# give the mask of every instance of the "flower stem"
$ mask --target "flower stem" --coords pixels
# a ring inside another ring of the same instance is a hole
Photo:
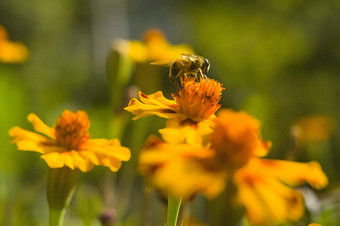
[[[177,221],[180,207],[182,199],[181,198],[179,199],[169,196],[168,197],[168,202],[167,219],[167,226],[175,226],[177,225]]]
[[[66,209],[66,208],[59,209],[51,208],[49,210],[49,226],[62,226],[65,213]]]

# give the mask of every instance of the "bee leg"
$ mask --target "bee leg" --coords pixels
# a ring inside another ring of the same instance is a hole
[[[199,67],[198,72],[203,79],[206,79],[207,77],[205,74],[204,75],[201,69],[201,67],[200,69]]]
[[[177,89],[176,87],[176,92],[178,92],[179,88],[179,86],[175,79],[174,78],[169,76],[169,79],[172,84],[176,85]]]
[[[188,75],[193,75],[195,78],[195,80],[198,80],[197,73],[190,72],[186,72],[185,74],[184,72],[185,77],[188,77]]]

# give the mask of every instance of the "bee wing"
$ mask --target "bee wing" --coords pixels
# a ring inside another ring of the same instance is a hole
[[[162,60],[160,61],[152,62],[151,65],[155,65],[164,66],[170,67],[172,64],[174,60]]]
[[[196,60],[200,60],[204,58],[203,57],[193,54],[181,54],[181,57],[185,59],[188,59],[192,61]]]

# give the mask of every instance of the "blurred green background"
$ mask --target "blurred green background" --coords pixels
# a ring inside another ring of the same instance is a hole
[[[320,207],[302,220],[292,225],[305,225],[311,220],[330,225],[338,225],[340,208],[339,190],[340,170],[340,133],[339,129],[340,113],[340,1],[336,0],[226,1],[218,0],[205,1],[199,0],[180,1],[134,0],[70,0],[52,1],[36,0],[31,1],[13,0],[0,2],[0,22],[8,31],[11,40],[23,42],[30,50],[30,60],[21,64],[0,63],[0,172],[0,225],[46,225],[48,213],[44,190],[47,166],[36,153],[20,152],[10,142],[8,131],[13,125],[31,129],[25,117],[33,111],[50,126],[64,109],[88,111],[91,122],[91,137],[119,137],[124,145],[132,148],[134,158],[116,175],[101,166],[82,176],[77,193],[67,213],[65,225],[100,225],[98,216],[104,212],[114,212],[121,225],[139,225],[145,214],[145,191],[143,179],[135,175],[135,167],[138,150],[150,132],[156,133],[164,125],[164,121],[155,117],[131,123],[129,114],[122,113],[122,108],[128,104],[127,99],[122,97],[119,104],[111,102],[115,94],[124,96],[125,90],[115,90],[108,76],[112,76],[107,69],[111,62],[106,60],[112,51],[112,43],[115,39],[140,40],[147,29],[156,28],[162,30],[172,44],[185,43],[191,45],[197,53],[209,59],[212,65],[208,76],[223,82],[225,89],[221,101],[222,107],[245,111],[261,119],[263,138],[274,142],[270,157],[303,161],[318,160],[331,180],[329,186],[317,194],[316,199]],[[175,91],[175,87],[168,85],[167,71],[164,70],[163,82],[152,84],[154,80],[145,80],[150,86],[146,92],[151,93],[162,89],[168,94]],[[152,192],[150,204],[154,216],[164,214],[157,196]],[[196,218],[204,222],[206,218],[203,207],[192,210]],[[327,124],[313,121],[310,117],[316,115],[326,117]],[[150,225],[161,225],[162,217],[152,217]],[[311,131],[324,136],[308,135]],[[131,81],[125,89],[131,89]],[[133,84],[142,88],[144,84]]]

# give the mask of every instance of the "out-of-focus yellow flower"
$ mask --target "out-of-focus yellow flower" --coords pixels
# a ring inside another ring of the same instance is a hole
[[[238,188],[238,201],[246,208],[247,216],[251,222],[257,225],[266,225],[272,223],[277,223],[286,220],[290,220],[297,221],[303,214],[304,210],[303,201],[300,193],[290,188],[292,186],[299,186],[306,182],[315,188],[319,189],[324,187],[329,183],[318,162],[301,163],[290,161],[252,158],[246,166],[241,168],[235,173],[234,182]]]
[[[335,122],[333,118],[327,116],[319,115],[316,115],[312,116],[304,117],[298,120],[292,128],[292,132],[293,134],[298,140],[303,141],[321,141],[328,140],[334,132],[335,128]]]
[[[160,91],[150,95],[139,92],[140,100],[133,98],[125,109],[135,115],[134,120],[147,116],[154,115],[168,119],[166,128],[161,130],[160,131],[166,141],[178,143],[185,141],[194,144],[200,144],[202,136],[211,133],[211,119],[215,118],[214,113],[221,107],[218,103],[221,98],[221,93],[224,89],[220,83],[212,79],[202,79],[197,83],[193,77],[182,77],[181,82],[182,86],[176,94],[172,94],[173,100],[170,100],[164,97],[162,92]]]
[[[312,223],[308,224],[308,226],[323,226],[320,224],[315,223]]]
[[[28,59],[29,53],[27,48],[24,44],[17,42],[13,42],[8,39],[8,34],[4,27],[0,25],[0,62],[11,63],[20,63],[25,61]]]
[[[210,146],[200,147],[185,143],[180,144],[165,142],[157,138],[151,137],[141,153],[139,160],[139,169],[142,174],[148,177],[151,183],[162,190],[176,197],[188,198],[199,191],[209,198],[213,198],[223,191],[229,179],[238,187],[238,194],[236,200],[245,207],[249,219],[252,223],[263,225],[288,219],[295,220],[303,215],[303,202],[300,194],[287,186],[295,186],[307,183],[316,188],[323,188],[329,182],[317,162],[301,163],[279,160],[260,159],[266,155],[272,143],[261,141],[259,122],[245,113],[239,113],[229,110],[221,110],[215,120],[214,130],[210,137]]]
[[[32,113],[28,115],[28,120],[33,126],[36,131],[45,135],[43,136],[37,133],[28,131],[18,127],[13,128],[8,132],[12,138],[12,142],[17,144],[18,150],[33,151],[39,152],[50,168],[61,168],[65,166],[74,169],[78,168],[84,172],[90,171],[95,165],[102,165],[108,167],[113,171],[117,171],[121,165],[121,161],[128,161],[131,155],[129,149],[120,145],[119,140],[115,139],[111,140],[103,139],[91,139],[88,130],[90,122],[85,111],[78,111],[74,113],[66,109],[57,120],[57,124],[52,128],[43,123],[36,115]]]
[[[165,36],[160,30],[156,29],[151,29],[146,32],[143,41],[134,41],[118,40],[114,42],[114,48],[120,52],[127,55],[131,60],[135,62],[142,63],[163,60],[178,58],[183,53],[189,54],[194,52],[191,47],[187,45],[172,45],[167,41]]]

